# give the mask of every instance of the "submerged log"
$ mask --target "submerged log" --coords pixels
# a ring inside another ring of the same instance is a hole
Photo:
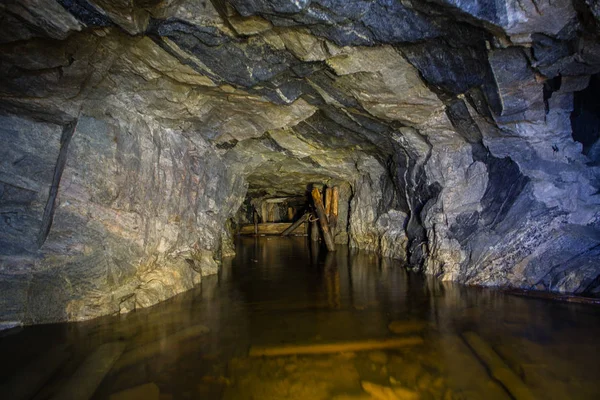
[[[600,305],[600,298],[587,297],[583,296],[576,295],[542,291],[538,290],[518,289],[507,289],[502,291],[511,295],[543,299],[575,303],[584,304]]]
[[[287,236],[302,225],[308,218],[309,214],[305,213],[304,215],[300,217],[297,221],[292,224],[286,229],[281,233],[281,236]]]
[[[118,360],[114,366],[114,370],[119,370],[128,366],[141,362],[162,352],[167,345],[180,342],[206,334],[211,330],[203,325],[195,325],[176,332],[164,338],[130,350],[122,355]]]
[[[99,347],[89,356],[84,361],[53,398],[57,400],[71,399],[76,400],[83,400],[90,399],[104,378],[111,369],[116,360],[121,356],[126,346],[124,342],[114,342],[104,344]]]
[[[324,240],[328,251],[335,251],[335,245],[329,228],[329,224],[327,218],[323,204],[320,192],[317,188],[313,188],[312,193],[313,200],[316,212],[319,218],[320,225],[322,230]]]
[[[499,355],[495,352],[491,346],[487,343],[477,334],[473,332],[465,332],[462,336],[472,350],[485,365],[492,376],[503,385],[515,400],[531,400],[535,398],[529,389],[516,373],[509,368]]]
[[[19,400],[26,400],[32,398],[48,381],[52,376],[66,361],[71,355],[68,345],[60,345],[53,348],[28,364],[23,368],[17,371],[12,379],[0,387],[0,393],[9,394],[10,399]]]
[[[252,346],[249,352],[249,356],[253,357],[270,356],[279,356],[303,354],[327,354],[343,352],[368,351],[371,350],[399,348],[423,344],[423,338],[416,336],[411,337],[397,338],[374,339],[357,341],[311,344],[301,345],[260,346]]]
[[[155,383],[147,383],[142,385],[130,388],[110,395],[109,400],[160,400],[160,391],[158,387]]]
[[[388,329],[392,332],[396,334],[401,334],[412,333],[421,331],[425,330],[427,326],[427,322],[423,321],[415,320],[401,321],[393,321],[388,325]]]
[[[418,392],[414,391],[401,387],[389,387],[380,385],[370,382],[366,381],[362,381],[361,385],[364,390],[372,396],[371,399],[382,400],[417,400],[421,398]]]
[[[334,186],[332,190],[332,197],[331,214],[329,217],[329,224],[331,229],[332,235],[335,236],[335,232],[337,227],[339,207],[339,190],[338,186]]]

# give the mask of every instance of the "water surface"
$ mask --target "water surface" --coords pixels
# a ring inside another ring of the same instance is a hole
[[[108,372],[92,392],[93,399],[105,399],[126,389],[150,390],[140,398],[173,399],[355,399],[384,398],[459,399],[512,399],[506,387],[491,377],[489,369],[464,341],[465,331],[477,334],[537,399],[600,399],[600,372],[597,343],[600,332],[600,307],[517,297],[494,290],[468,287],[428,279],[406,271],[399,262],[382,259],[370,253],[352,252],[341,245],[336,253],[321,251],[304,238],[248,237],[237,240],[237,257],[224,263],[218,276],[205,277],[199,287],[156,306],[124,315],[85,322],[28,327],[0,339],[2,398],[15,398],[9,387],[20,379],[31,389],[38,376],[51,376],[35,393],[34,399],[46,399],[67,392],[80,399],[86,391],[79,383],[94,381],[81,375],[85,371],[103,369],[99,348],[106,350],[106,343],[117,344],[116,362],[104,367]],[[266,358],[248,356],[251,346],[283,346],[382,340],[395,337],[419,337],[423,344],[394,349]],[[392,322],[407,330],[399,334],[390,331],[388,325]],[[40,372],[34,366],[49,366]]]

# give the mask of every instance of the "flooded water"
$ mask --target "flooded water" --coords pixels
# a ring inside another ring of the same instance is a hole
[[[439,399],[600,399],[600,369],[598,345],[600,334],[600,307],[562,303],[512,296],[498,291],[468,287],[435,281],[406,271],[400,264],[365,253],[355,253],[341,246],[336,253],[319,252],[304,238],[248,238],[239,239],[236,258],[224,263],[219,275],[204,278],[201,286],[157,306],[118,317],[108,317],[87,322],[28,327],[0,339],[1,398],[146,399]],[[262,356],[279,352],[285,355]]]

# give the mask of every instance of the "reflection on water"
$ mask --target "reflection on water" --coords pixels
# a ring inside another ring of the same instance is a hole
[[[596,351],[600,328],[600,309],[592,306],[559,303],[515,297],[491,290],[465,287],[428,279],[407,272],[397,262],[383,260],[372,254],[350,252],[343,246],[335,254],[320,251],[303,238],[240,238],[235,259],[225,262],[219,275],[205,278],[200,287],[154,307],[118,317],[107,317],[88,322],[29,327],[0,339],[1,398],[192,399],[511,399],[511,382],[500,383],[504,376],[483,355],[477,356],[465,340],[471,331],[487,345],[517,383],[525,386],[532,398],[557,399],[600,399],[600,370]],[[391,349],[368,349],[322,354],[249,357],[249,349],[285,348],[295,345],[321,352],[325,345],[372,344],[403,337],[419,339],[420,343]]]

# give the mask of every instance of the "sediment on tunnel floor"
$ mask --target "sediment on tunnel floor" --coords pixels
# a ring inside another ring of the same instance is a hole
[[[596,295],[600,289],[600,168],[595,160],[598,144],[596,107],[587,94],[596,87],[600,70],[599,11],[594,1],[498,1],[495,7],[460,0],[403,1],[352,1],[345,8],[330,0],[296,1],[150,1],[126,7],[106,1],[12,1],[0,6],[0,140],[0,319],[10,325],[86,319],[144,308],[195,287],[202,278],[217,272],[222,258],[234,255],[233,239],[249,199],[303,196],[310,183],[339,187],[346,231],[332,240],[406,261],[413,268],[438,278],[470,284]]]

